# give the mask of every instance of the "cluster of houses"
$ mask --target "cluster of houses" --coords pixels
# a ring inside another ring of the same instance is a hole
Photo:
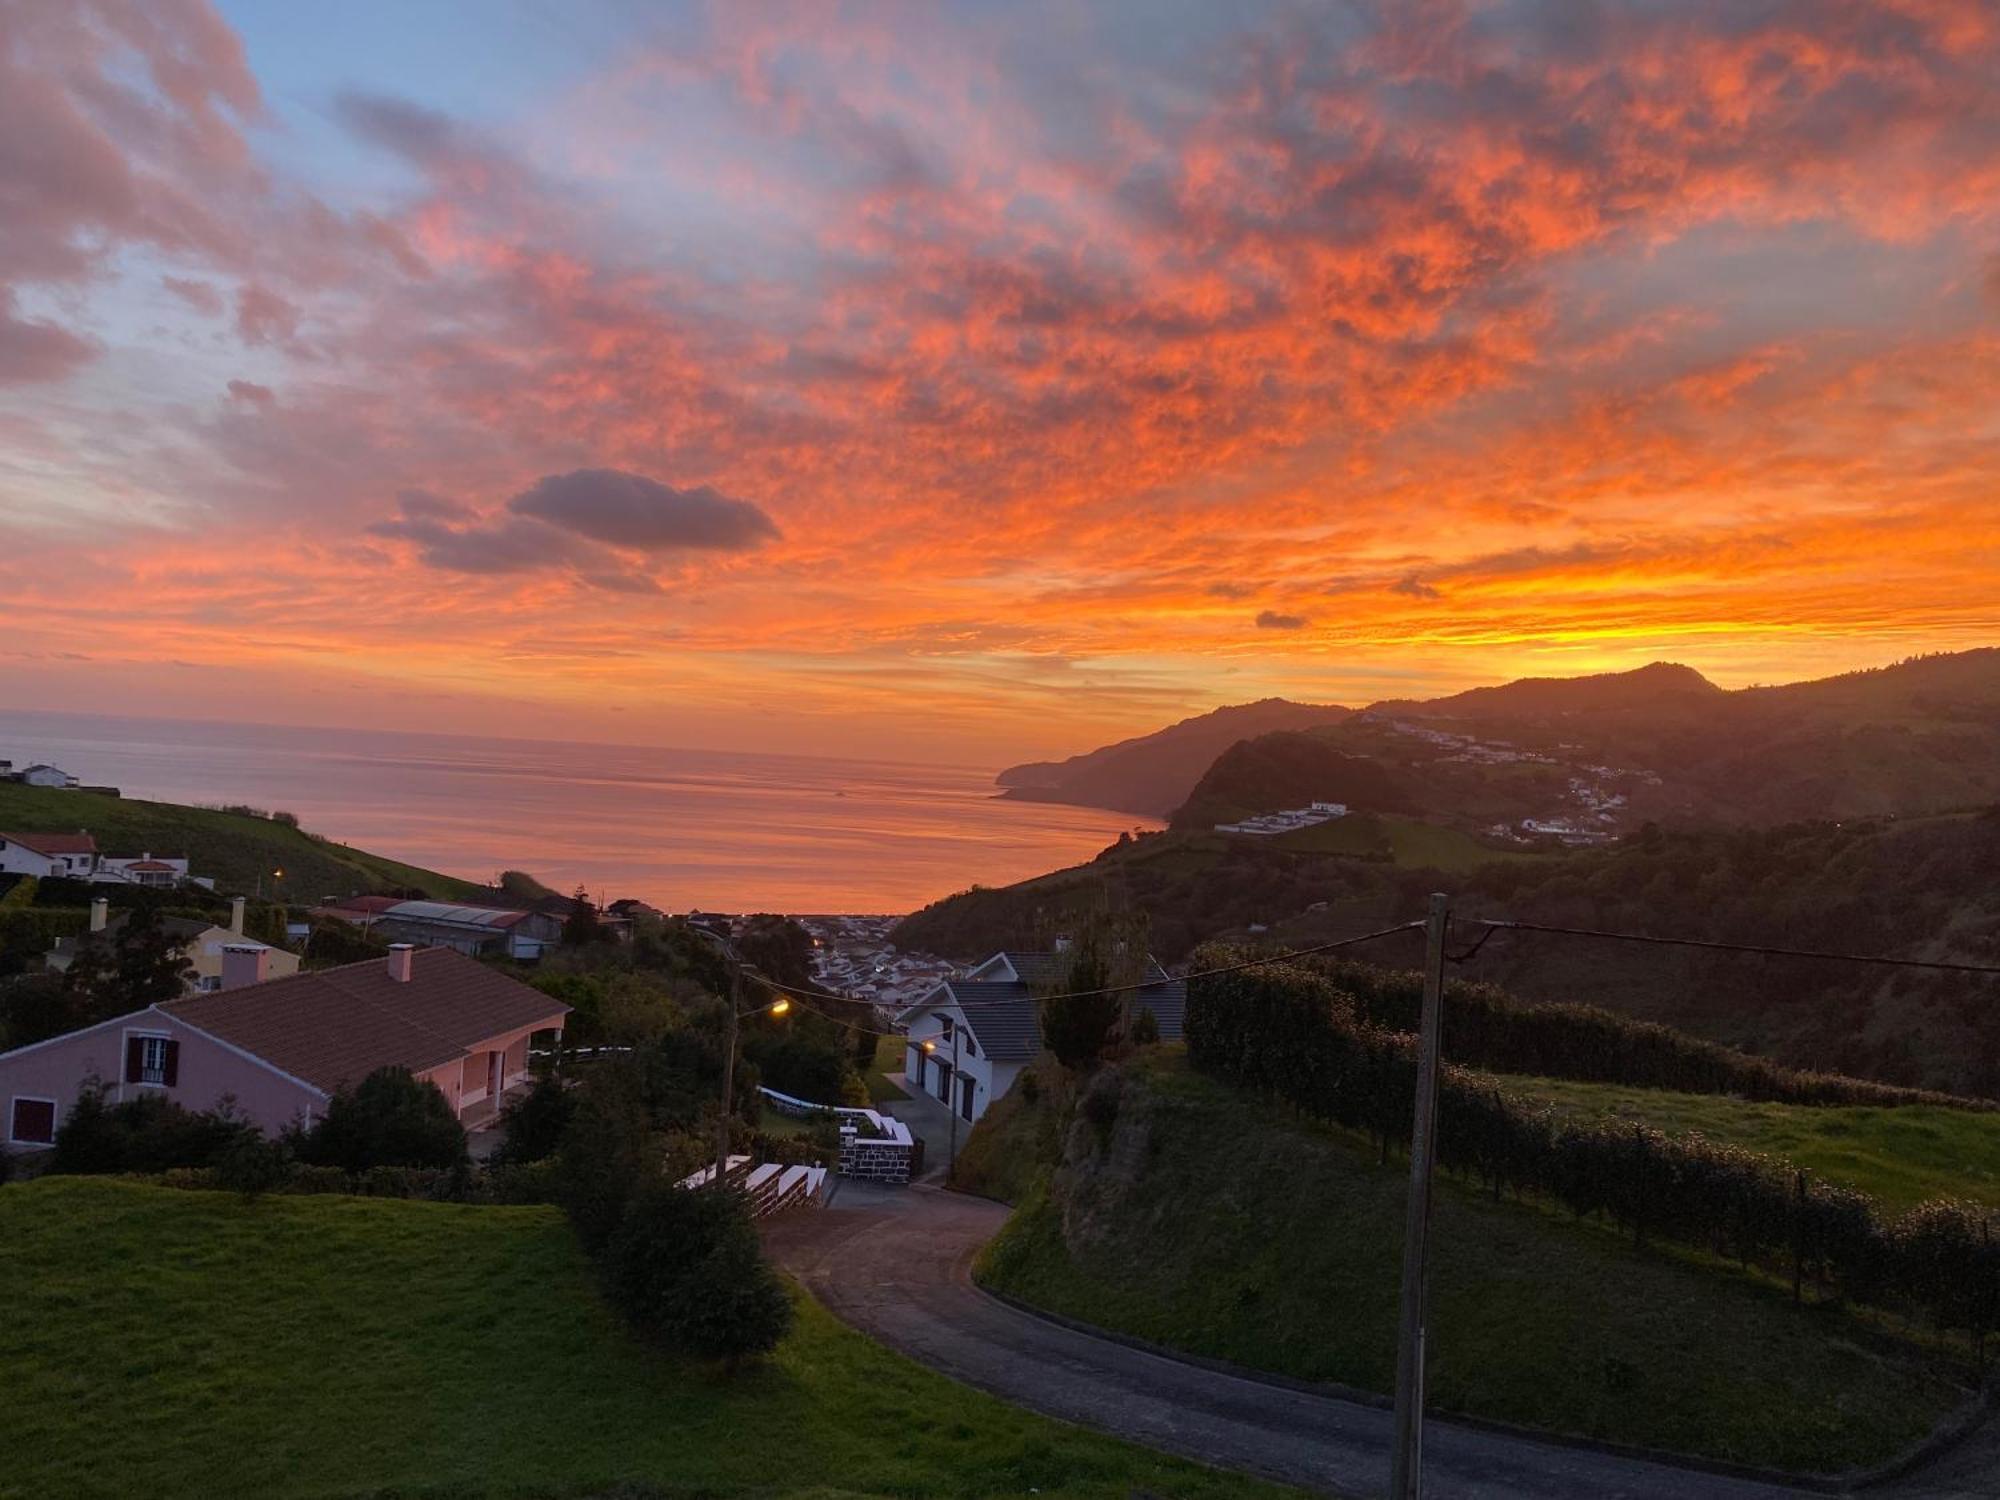
[[[135,855],[102,855],[88,829],[72,833],[32,833],[0,832],[0,875],[11,874],[38,878],[68,878],[109,885],[131,885],[166,888],[186,883],[214,889],[214,878],[192,875],[187,858],[143,852]]]
[[[1215,832],[1259,836],[1272,836],[1314,826],[1346,816],[1349,809],[1345,803],[1330,801],[1314,801],[1304,808],[1268,813],[1240,821],[1215,825]]]
[[[818,984],[872,1004],[891,1016],[914,1003],[957,970],[955,964],[932,955],[897,950],[889,935],[900,918],[879,916],[803,916],[796,919],[814,939],[814,971]]]

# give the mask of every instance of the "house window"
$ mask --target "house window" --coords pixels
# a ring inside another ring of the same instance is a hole
[[[124,1077],[124,1083],[170,1087],[177,1085],[179,1043],[166,1035],[127,1035]]]
[[[15,1144],[54,1144],[56,1124],[56,1108],[54,1099],[17,1096],[12,1099],[9,1115],[9,1141]]]

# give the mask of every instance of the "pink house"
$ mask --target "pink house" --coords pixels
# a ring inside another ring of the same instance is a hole
[[[385,1066],[401,1066],[437,1085],[469,1130],[493,1121],[507,1093],[527,1083],[529,1038],[538,1032],[560,1033],[570,1007],[449,948],[416,950],[402,944],[387,957],[168,1002],[0,1055],[0,1143],[16,1149],[48,1146],[87,1080],[100,1077],[119,1101],[155,1089],[191,1109],[210,1109],[227,1094],[246,1116],[273,1134],[298,1119],[311,1124],[334,1092]]]

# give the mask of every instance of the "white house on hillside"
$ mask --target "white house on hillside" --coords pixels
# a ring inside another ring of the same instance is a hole
[[[97,863],[97,848],[93,837],[86,832],[71,834],[0,832],[0,873],[27,875],[38,879],[56,877],[88,878]]]
[[[38,787],[73,788],[79,786],[79,778],[51,765],[36,764],[29,766],[19,773],[18,779],[25,784]]]
[[[992,1101],[1006,1095],[1022,1069],[1043,1050],[1036,990],[1059,984],[1071,965],[1067,954],[1003,951],[973,968],[964,977],[945,980],[897,1018],[907,1035],[905,1079],[972,1122],[981,1117]],[[1186,1001],[1185,984],[1148,959],[1145,987],[1128,997],[1130,1013],[1151,1010],[1163,1040],[1181,1039]]]

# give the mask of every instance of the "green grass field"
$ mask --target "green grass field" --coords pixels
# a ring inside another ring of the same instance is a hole
[[[323,897],[407,886],[440,898],[465,898],[478,890],[477,884],[324,840],[271,820],[171,804],[0,782],[0,829],[28,833],[90,831],[102,852],[120,854],[153,853],[191,858],[193,874],[215,877],[223,890],[255,890],[312,903]],[[273,880],[274,870],[284,870],[283,881]]]
[[[1954,1196],[2000,1207],[2000,1114],[1933,1108],[1809,1108],[1752,1102],[1726,1096],[1688,1094],[1532,1077],[1505,1076],[1502,1085],[1526,1097],[1547,1100],[1566,1113],[1591,1118],[1607,1114],[1678,1134],[1699,1132],[1711,1139],[1782,1157],[1833,1182],[1869,1193],[1893,1213],[1934,1197]]]
[[[1827,1472],[1885,1459],[1917,1441],[1966,1395],[1959,1365],[1828,1306],[1794,1309],[1785,1289],[1729,1268],[1669,1252],[1635,1251],[1626,1239],[1533,1206],[1493,1202],[1453,1180],[1443,1180],[1434,1203],[1430,1386],[1439,1408],[1693,1454]],[[979,1269],[985,1282],[1053,1310],[1187,1350],[1291,1375],[1391,1389],[1407,1169],[1399,1158],[1384,1168],[1359,1136],[1306,1124],[1190,1071],[1172,1050],[1143,1064],[1140,1085],[1123,1096],[1102,1172],[1066,1174],[1069,1240],[1047,1185],[1032,1190]]]
[[[469,1207],[341,1197],[241,1200],[103,1180],[49,1179],[0,1189],[0,1363],[10,1395],[0,1402],[0,1497],[85,1497],[581,1496],[594,1494],[780,1497],[1009,1495],[1233,1497],[1284,1493],[1148,1453],[1019,1411],[923,1370],[842,1327],[801,1297],[798,1327],[768,1366],[727,1378],[651,1352],[626,1337],[597,1298],[576,1242],[554,1209]]]
[[[1532,851],[1491,849],[1462,831],[1413,819],[1359,813],[1273,837],[1274,847],[1305,853],[1327,853],[1360,856],[1387,851],[1398,865],[1411,868],[1432,868],[1457,873],[1491,862],[1540,858]]]

